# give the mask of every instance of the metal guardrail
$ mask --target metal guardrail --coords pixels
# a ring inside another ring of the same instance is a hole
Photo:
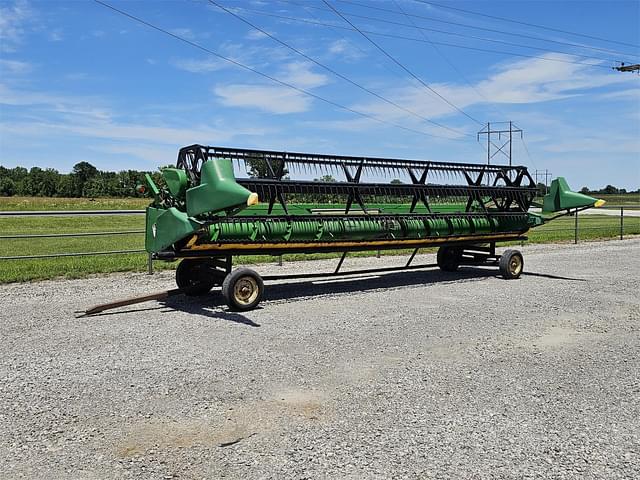
[[[71,211],[59,210],[54,210],[50,211],[0,211],[0,217],[33,216],[73,216],[96,215],[133,215],[144,214],[146,210],[75,210]],[[123,235],[144,234],[145,230],[127,230],[125,231],[93,232],[82,232],[51,234],[26,234],[0,235],[0,240],[32,239],[45,238],[62,238]],[[17,260],[90,256],[111,255],[142,253],[147,253],[145,249],[132,249],[128,250],[118,250],[87,252],[71,252],[50,254],[28,255],[0,256],[0,260]],[[148,254],[147,269],[149,274],[153,274],[153,264],[151,254]]]
[[[73,216],[96,215],[133,215],[144,214],[145,210],[86,210],[64,211],[0,211],[0,217],[23,216]],[[145,230],[127,230],[125,231],[93,232],[84,232],[49,234],[26,234],[0,235],[0,240],[51,238],[106,236],[144,234]],[[0,256],[0,260],[16,260],[89,256],[146,253],[144,249],[101,251],[93,252],[72,252],[48,254],[30,255]],[[574,243],[578,244],[580,231],[579,214],[574,212],[575,223],[573,228],[545,228],[545,232],[575,231]],[[640,205],[628,205],[620,207],[612,207],[606,206],[601,208],[620,210],[619,236],[622,241],[624,237],[624,209],[640,209]],[[148,273],[153,274],[152,256],[148,253]],[[587,230],[611,230],[612,227],[583,227]],[[283,261],[280,256],[279,263]],[[640,219],[640,213],[636,218]],[[583,215],[587,217],[591,215]]]
[[[22,211],[0,211],[0,216],[64,216],[87,215],[122,215],[141,214],[145,214],[145,210],[67,210],[57,210],[37,211],[26,210]]]

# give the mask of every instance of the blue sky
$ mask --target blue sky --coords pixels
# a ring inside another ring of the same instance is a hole
[[[482,127],[436,96],[385,56],[320,1],[223,1],[219,2],[314,59],[402,107],[398,108],[357,88],[279,44],[206,1],[104,1],[186,39],[326,99],[388,123],[362,117],[270,81],[117,14],[91,1],[60,1],[0,0],[0,165],[42,166],[67,171],[78,161],[87,161],[104,170],[151,169],[174,162],[179,147],[195,143],[223,146],[483,163],[487,154],[474,135]],[[640,61],[638,48],[481,17],[412,0],[330,1],[332,5],[375,41],[435,91],[480,123],[511,120],[523,129],[530,159],[519,140],[514,141],[514,162],[566,176],[572,187],[601,187],[609,183],[632,189],[640,187],[640,75],[611,71],[614,60]],[[638,1],[439,1],[444,5],[509,18],[636,45],[640,44]],[[516,53],[534,58],[450,47],[439,43]],[[479,29],[498,30],[555,41],[559,44]],[[421,41],[392,38],[387,35],[410,37]],[[422,134],[401,129],[389,124],[398,124]],[[307,20],[301,22],[264,14]],[[427,122],[427,118],[450,129]]]

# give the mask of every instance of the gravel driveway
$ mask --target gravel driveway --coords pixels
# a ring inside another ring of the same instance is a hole
[[[622,241],[524,247],[526,274],[514,281],[501,280],[495,270],[466,268],[452,275],[433,270],[370,275],[343,280],[270,283],[261,309],[241,315],[227,311],[217,293],[202,299],[171,298],[163,303],[152,302],[89,318],[77,318],[74,312],[104,301],[173,287],[172,274],[120,274],[86,279],[0,286],[0,477],[42,479],[298,479],[486,479],[493,478],[632,479],[640,476],[640,238]],[[332,270],[336,260],[258,266],[263,274]],[[346,259],[347,269],[401,264],[405,258]],[[433,263],[433,255],[423,255],[416,262]]]

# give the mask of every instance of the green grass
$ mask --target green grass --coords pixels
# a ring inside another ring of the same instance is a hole
[[[79,278],[92,274],[126,271],[145,271],[147,267],[147,255],[143,253],[129,254],[19,260],[0,260],[0,283],[36,280],[60,277]],[[140,215],[106,215],[81,217],[0,217],[0,235],[35,234],[144,230],[144,217]],[[0,256],[33,255],[59,253],[143,249],[144,235],[134,234],[111,236],[23,239],[0,239]],[[579,240],[615,238],[619,235],[619,216],[580,215],[579,220]],[[529,232],[529,241],[533,243],[558,242],[568,242],[574,239],[574,217],[564,217]],[[624,230],[625,235],[640,234],[640,217],[625,217]],[[335,258],[340,254],[318,254],[312,255],[292,254],[283,256],[285,261],[308,259]],[[271,256],[235,257],[235,264],[271,262],[277,261]],[[175,268],[176,263],[154,262],[155,269]],[[374,254],[373,252],[361,252],[350,256],[366,256]],[[385,255],[409,252],[397,251],[381,252]]]
[[[592,194],[591,196],[604,200],[608,203],[604,206],[610,207],[629,206],[640,207],[640,194]]]
[[[85,198],[31,197],[0,197],[0,211],[29,211],[52,210],[129,210],[136,209],[141,210],[151,203],[151,200],[144,198],[97,198],[93,199]]]

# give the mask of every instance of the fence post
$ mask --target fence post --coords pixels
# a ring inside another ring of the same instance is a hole
[[[284,256],[280,255],[278,257],[278,266],[282,266],[283,264],[283,257]]]
[[[624,215],[624,208],[622,205],[620,208],[620,240],[623,240],[624,226],[624,219],[623,221]]]
[[[153,264],[152,253],[148,253],[148,274],[151,275],[153,274]]]
[[[574,244],[577,244],[578,242],[579,235],[578,232],[578,210],[576,207],[575,216],[575,235]]]

